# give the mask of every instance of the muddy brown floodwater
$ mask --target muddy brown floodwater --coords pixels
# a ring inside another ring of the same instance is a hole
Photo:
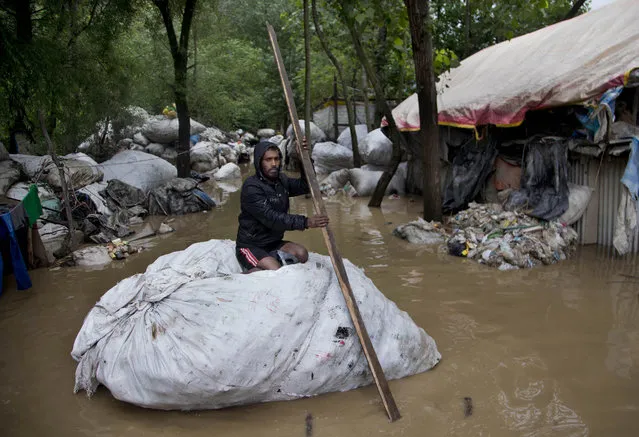
[[[448,257],[428,248],[411,245],[391,235],[393,227],[418,217],[421,200],[386,199],[381,210],[367,208],[365,199],[326,204],[342,255],[365,269],[378,288],[404,310],[435,339],[444,359],[433,371],[389,383],[403,417],[399,422],[389,424],[374,386],[295,401],[271,403],[200,412],[168,412],[147,410],[116,401],[103,386],[93,398],[73,394],[75,363],[69,353],[86,314],[103,293],[123,278],[142,271],[157,257],[209,238],[235,238],[240,192],[224,195],[226,203],[211,212],[180,217],[172,223],[177,232],[154,239],[151,249],[100,270],[69,268],[54,271],[43,269],[32,272],[33,289],[18,293],[11,285],[0,298],[0,436],[154,436],[305,436],[307,414],[312,414],[313,436],[639,436],[639,271],[636,260],[614,260],[595,248],[581,249],[575,258],[557,265],[531,270],[502,272],[457,258]],[[305,244],[310,250],[327,254],[320,231],[289,233],[287,237]],[[305,214],[312,210],[311,200],[294,198],[292,209]]]

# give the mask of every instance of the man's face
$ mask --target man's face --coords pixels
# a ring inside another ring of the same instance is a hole
[[[280,159],[278,150],[272,149],[268,149],[265,153],[262,159],[261,166],[262,171],[263,175],[271,179],[277,179],[279,175]]]

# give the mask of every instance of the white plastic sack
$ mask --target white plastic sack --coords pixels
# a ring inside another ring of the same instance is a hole
[[[204,141],[217,142],[223,142],[227,141],[226,135],[220,130],[214,127],[209,127],[204,130],[200,135],[200,139]]]
[[[558,218],[559,221],[567,225],[571,225],[577,222],[584,214],[588,206],[593,191],[590,187],[586,186],[569,183],[568,185],[569,191],[569,203],[568,210]]]
[[[233,163],[227,163],[218,169],[214,176],[214,180],[235,179],[241,178],[241,170],[239,166]]]
[[[423,244],[430,245],[439,244],[444,242],[444,238],[438,229],[435,223],[427,221],[420,217],[418,217],[416,221],[415,221],[400,225],[393,230],[393,234],[413,244]]]
[[[30,180],[36,181],[45,179],[50,167],[55,169],[52,159],[49,155],[39,156],[20,154],[11,154],[9,159],[19,164],[22,168],[23,172],[27,175]]]
[[[359,196],[371,196],[376,188],[377,184],[383,173],[383,171],[367,171],[355,168],[350,170],[350,182],[356,190]],[[402,195],[405,194],[406,176],[406,163],[401,163],[398,169],[388,185],[385,192],[386,195],[394,193]]]
[[[15,184],[7,191],[6,196],[12,199],[15,199],[20,201],[25,198],[29,191],[30,183],[23,182],[19,182]],[[37,184],[38,194],[40,201],[43,202],[49,200],[57,199],[55,193],[46,186],[41,184]]]
[[[163,159],[154,156],[144,152],[129,150],[125,150],[120,152],[110,159],[102,163],[100,166],[104,174],[104,181],[108,181],[112,179],[116,179],[138,188],[146,192],[172,179],[177,177],[177,168]]]
[[[337,143],[352,150],[352,145],[351,132],[349,127],[346,127],[340,134],[337,139]],[[368,132],[368,128],[366,124],[355,125],[356,137],[357,137],[358,145],[359,147],[360,142],[367,136]]]
[[[173,147],[167,147],[164,151],[161,156],[162,158],[169,161],[178,159],[177,158],[178,154],[177,150]]]
[[[148,408],[189,410],[222,408],[227,406],[293,399],[329,392],[350,390],[373,382],[368,366],[352,324],[329,257],[312,254],[306,264],[288,266],[276,271],[241,274],[232,241],[211,240],[193,245],[183,251],[161,256],[146,271],[123,280],[105,294],[86,317],[74,344],[72,355],[77,361],[75,391],[85,390],[91,396],[99,384],[105,385],[117,399]],[[345,260],[345,266],[364,321],[387,379],[395,379],[426,371],[438,363],[441,357],[432,339],[378,290],[359,268]]]
[[[367,163],[375,165],[386,166],[390,164],[392,157],[393,144],[391,140],[385,136],[379,128],[369,132],[359,145],[359,150],[362,157]]]
[[[9,160],[0,161],[0,197],[6,194],[10,187],[14,185],[20,178],[20,170],[18,164],[13,161]]]
[[[226,144],[217,144],[217,152],[218,156],[222,156],[225,159],[226,163],[237,163],[238,159],[237,153],[235,151],[230,145]]]
[[[59,158],[64,167],[65,176],[68,185],[70,189],[78,189],[95,182],[102,181],[103,175],[98,164],[93,158],[83,153],[72,153]],[[48,184],[61,189],[61,182],[59,172],[53,164],[49,169],[49,173],[47,177]]]
[[[110,263],[112,260],[105,246],[91,246],[86,248],[77,250],[72,253],[72,256],[76,266],[89,267],[100,267]]]
[[[627,187],[624,185],[621,196],[617,214],[614,225],[613,245],[617,251],[619,255],[626,255],[630,250],[633,236],[636,232],[638,221],[638,206],[637,201],[633,200]]]
[[[64,167],[64,172],[70,189],[77,189],[102,179],[102,173],[99,168],[97,162],[84,153],[77,153],[64,156],[59,159]],[[57,188],[61,188],[61,181],[58,169],[49,155],[39,156],[12,154],[10,159],[20,164],[25,174],[33,181],[44,181]]]
[[[317,144],[313,147],[312,154],[312,158],[314,162],[316,173],[321,174],[328,174],[337,170],[353,167],[353,154],[352,150],[333,142],[322,142]]]
[[[257,136],[261,139],[269,138],[275,136],[276,133],[274,129],[266,128],[262,129],[257,130]]]
[[[167,147],[166,145],[158,143],[149,143],[145,148],[145,152],[156,156],[161,157],[164,153]]]
[[[151,119],[142,127],[142,134],[152,142],[167,144],[179,139],[178,131],[179,127],[178,118],[168,119],[163,117],[159,119]],[[206,127],[200,123],[191,119],[190,122],[190,135],[199,134],[205,131]]]
[[[112,211],[108,207],[105,198],[99,193],[107,188],[108,184],[107,182],[97,182],[86,186],[78,191],[89,196],[93,202],[97,209],[98,213],[106,215],[112,215]]]
[[[312,122],[310,123],[311,129],[310,142],[309,146],[326,140],[326,136],[324,132],[315,124]],[[291,123],[287,128],[286,135],[287,138],[295,138],[293,127]],[[302,135],[305,135],[305,120],[299,120],[300,128]]]
[[[142,146],[146,146],[150,144],[150,143],[149,139],[144,136],[141,132],[139,132],[134,135],[133,139],[134,143],[138,144]]]
[[[50,263],[55,261],[54,253],[61,249],[64,241],[68,234],[68,228],[64,226],[52,223],[47,223],[38,228],[41,239],[47,253],[47,256]]]

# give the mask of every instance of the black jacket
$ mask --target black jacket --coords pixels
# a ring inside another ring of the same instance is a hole
[[[241,212],[239,216],[239,226],[236,243],[240,247],[263,247],[283,239],[284,232],[290,230],[303,230],[307,228],[307,220],[305,216],[288,214],[289,206],[289,198],[309,193],[309,186],[303,173],[300,179],[290,178],[280,171],[278,180],[272,181],[263,175],[261,169],[261,162],[266,150],[272,147],[276,147],[273,143],[262,141],[254,148],[254,163],[256,174],[247,178],[241,189]]]

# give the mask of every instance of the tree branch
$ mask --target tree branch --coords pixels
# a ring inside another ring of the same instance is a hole
[[[167,35],[169,40],[170,47],[174,60],[179,56],[179,49],[174,27],[172,19],[170,12],[169,4],[168,0],[153,0],[154,4],[156,5],[160,12],[162,16],[165,27],[167,31]]]
[[[184,12],[182,23],[179,48],[182,53],[186,54],[188,47],[190,29],[195,10],[196,0],[187,0]]]
[[[571,9],[563,19],[562,21],[568,20],[576,16],[579,11],[584,4],[586,0],[575,0],[575,2],[572,8]]]

